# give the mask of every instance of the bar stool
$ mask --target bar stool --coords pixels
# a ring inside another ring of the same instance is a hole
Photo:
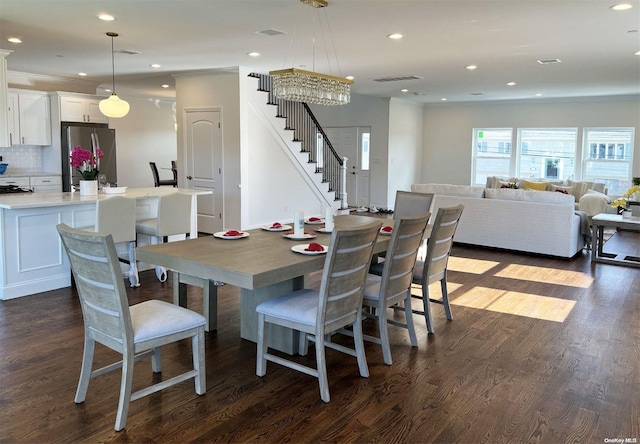
[[[133,198],[129,198],[121,196],[110,196],[96,201],[96,225],[82,229],[88,231],[94,231],[103,234],[111,234],[115,244],[128,242],[128,260],[119,257],[120,262],[129,263],[129,270],[127,273],[131,287],[137,287],[140,285],[136,260],[135,247],[136,249],[136,200]]]
[[[140,220],[135,223],[135,227],[136,233],[144,234],[150,236],[152,245],[168,241],[168,236],[184,234],[188,237],[191,229],[191,208],[192,196],[188,194],[177,192],[172,192],[168,194],[160,196],[158,204],[157,217],[148,219]],[[167,278],[166,268],[162,267],[156,267],[156,273],[160,282],[165,282]]]
[[[158,169],[155,162],[149,162],[150,168],[151,168],[154,180],[154,187],[165,186],[170,186],[177,187],[177,169],[174,168],[172,163],[172,171],[173,179],[160,179]]]

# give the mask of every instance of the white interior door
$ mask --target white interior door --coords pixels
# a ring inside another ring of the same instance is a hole
[[[222,176],[222,150],[221,111],[216,109],[209,110],[185,110],[185,127],[186,147],[185,151],[186,161],[185,175],[187,188],[194,189],[211,190],[214,194],[198,196],[198,231],[206,233],[214,233],[223,230],[222,215],[223,203]]]
[[[370,190],[369,161],[369,147],[370,127],[330,127],[324,130],[338,154],[348,158],[347,165],[347,175],[346,182],[347,201],[349,206],[368,206],[370,201],[369,188]]]

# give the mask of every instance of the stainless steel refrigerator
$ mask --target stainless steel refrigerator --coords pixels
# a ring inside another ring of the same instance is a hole
[[[116,156],[115,129],[108,129],[108,125],[103,124],[63,123],[61,127],[62,146],[62,153],[61,157],[62,165],[62,170],[63,192],[71,191],[73,185],[77,189],[81,175],[70,163],[70,154],[74,147],[79,146],[89,151],[93,148],[99,147],[102,151],[104,155],[100,160],[99,169],[99,177],[103,175],[107,178],[104,181],[117,186]]]

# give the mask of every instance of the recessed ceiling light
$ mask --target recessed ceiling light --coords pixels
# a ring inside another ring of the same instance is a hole
[[[544,94],[540,93],[537,93],[536,92],[535,97],[540,97]]]
[[[627,3],[621,3],[617,4],[610,6],[610,9],[617,11],[629,10],[630,9],[633,7],[631,4]]]
[[[9,37],[7,40],[12,43],[22,43],[21,39],[20,39],[16,37]]]
[[[160,68],[163,65],[157,64],[151,64],[150,67],[156,69]]]
[[[464,68],[468,70],[473,70],[477,69],[477,66],[475,65],[469,65]]]
[[[640,51],[637,51],[633,54],[636,55],[640,55]]]
[[[99,19],[105,21],[112,21],[116,20],[116,18],[110,14],[102,13],[97,16],[98,18]]]
[[[260,55],[260,53],[256,52],[250,52],[246,54],[250,56],[251,57],[259,57]]]
[[[557,59],[543,59],[537,60],[538,63],[543,65],[550,64],[555,64],[563,62],[561,60],[556,58]]]
[[[110,92],[113,90],[106,88],[103,90],[106,92]]]
[[[386,36],[390,39],[399,40],[403,38],[404,36],[403,34],[397,33],[393,33]]]
[[[442,98],[439,100],[443,101],[447,101],[449,99],[445,98]]]
[[[516,84],[516,82],[509,82],[505,84],[508,86],[515,86]]]
[[[168,88],[171,86],[167,84],[164,84],[160,86],[163,88]]]
[[[401,92],[405,93],[409,91],[408,89],[401,89]]]
[[[87,74],[83,72],[79,72],[78,75],[81,76],[87,76]]]
[[[355,78],[354,76],[350,75],[345,77],[347,78],[346,79],[350,80],[354,80]]]

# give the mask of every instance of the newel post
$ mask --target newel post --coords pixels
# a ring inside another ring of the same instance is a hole
[[[347,176],[347,164],[348,158],[343,156],[343,163],[341,167],[341,172],[340,191],[341,209],[348,209],[347,194],[346,188]]]

